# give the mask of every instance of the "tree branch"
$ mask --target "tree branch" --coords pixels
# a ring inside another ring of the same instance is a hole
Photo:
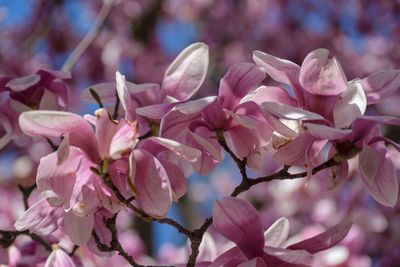
[[[104,223],[111,233],[111,240],[109,245],[105,244],[103,244],[94,229],[92,231],[92,235],[96,243],[97,248],[101,251],[106,252],[112,252],[116,251],[121,256],[126,259],[126,260],[131,266],[138,267],[142,267],[143,265],[138,264],[123,248],[118,239],[118,234],[116,226],[116,219],[119,213],[115,213],[112,217],[107,219],[107,218],[104,219]]]
[[[73,51],[64,64],[61,69],[63,71],[69,71],[79,59],[86,50],[91,44],[100,32],[111,10],[115,0],[103,0],[103,5],[100,10],[95,20],[95,23],[92,29],[88,33],[81,41]]]
[[[46,250],[50,252],[52,251],[52,247],[51,246],[48,242],[38,235],[34,233],[30,233],[29,230],[21,231],[12,231],[0,230],[0,236],[1,234],[0,240],[0,244],[3,248],[7,248],[12,245],[16,238],[20,235],[25,235],[29,236],[32,240],[39,242]]]

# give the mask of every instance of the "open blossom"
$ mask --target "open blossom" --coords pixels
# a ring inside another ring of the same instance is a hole
[[[194,168],[200,174],[206,174],[214,168],[221,158],[220,155],[221,147],[217,140],[222,137],[229,147],[240,160],[246,158],[249,166],[258,167],[258,157],[261,153],[261,148],[270,136],[268,132],[272,132],[270,127],[262,115],[262,112],[257,105],[250,101],[242,102],[248,92],[256,87],[259,83],[265,79],[265,71],[261,68],[251,63],[240,63],[231,67],[221,80],[219,89],[219,93],[217,97],[209,97],[177,105],[166,114],[161,121],[160,134],[161,136],[174,139],[198,148],[203,152],[202,159]]]
[[[4,77],[0,78],[0,99],[1,103],[0,110],[0,125],[2,126],[4,134],[0,139],[0,149],[6,145],[13,139],[18,140],[24,138],[18,124],[18,117],[22,112],[30,110],[65,110],[68,106],[70,102],[70,94],[68,85],[63,81],[70,78],[71,73],[51,70],[39,70],[36,74],[20,77]]]
[[[141,135],[153,130],[154,126],[158,127],[162,117],[172,108],[179,103],[185,102],[195,94],[202,84],[207,74],[209,57],[208,52],[208,46],[203,43],[194,43],[184,49],[169,66],[164,75],[161,85],[151,83],[141,84],[136,84],[129,82],[125,82],[127,91],[123,97],[124,102],[129,102],[129,106],[123,106],[126,112],[130,113],[130,119],[138,121],[140,127]],[[83,99],[90,101],[94,101],[91,91],[96,93],[104,104],[116,104],[115,83],[100,83],[92,86],[84,91],[83,95]]]
[[[249,203],[240,199],[230,197],[226,197],[216,201],[213,211],[213,223],[217,231],[228,239],[234,242],[236,246],[230,249],[217,258],[210,266],[291,266],[295,267],[306,266],[311,266],[312,262],[312,254],[331,248],[341,241],[346,235],[350,229],[351,223],[343,222],[311,238],[290,245],[284,244],[289,235],[289,222],[285,217],[278,220],[263,233],[263,227],[261,217],[257,210]]]
[[[348,172],[348,164],[347,160],[358,155],[361,177],[366,188],[375,199],[383,205],[392,206],[396,204],[398,192],[398,184],[393,163],[389,156],[384,144],[389,143],[399,148],[395,143],[381,136],[379,130],[376,126],[381,123],[400,125],[400,120],[394,117],[374,116],[368,116],[364,114],[368,105],[377,103],[395,92],[400,86],[400,71],[385,71],[373,74],[361,80],[358,79],[348,82],[338,61],[326,49],[317,49],[309,54],[305,59],[301,67],[289,61],[277,58],[259,51],[254,52],[254,59],[257,64],[266,68],[268,74],[276,81],[289,85],[294,93],[295,99],[282,89],[274,87],[268,87],[260,88],[254,92],[254,98],[258,97],[258,103],[269,113],[277,117],[282,122],[275,127],[276,133],[273,142],[276,152],[273,157],[287,165],[307,166],[309,173],[312,168],[326,161],[334,156],[341,164],[335,168],[333,173],[334,183],[338,183],[346,177]],[[269,90],[277,93],[273,96],[265,92]]]
[[[112,213],[118,212],[121,206],[115,194],[103,180],[109,178],[123,196],[127,197],[133,193],[138,206],[150,215],[156,217],[164,217],[173,201],[179,199],[186,191],[186,178],[178,165],[169,161],[166,155],[170,152],[189,161],[194,161],[199,157],[200,151],[164,138],[152,137],[137,144],[139,132],[135,121],[131,121],[131,103],[124,97],[127,90],[123,77],[117,72],[117,85],[118,93],[125,111],[125,119],[118,121],[113,120],[106,109],[98,109],[94,117],[88,115],[83,118],[72,113],[55,111],[32,111],[23,113],[20,117],[20,126],[25,133],[32,136],[42,136],[48,138],[62,138],[57,151],[41,159],[38,169],[37,178],[38,188],[44,198],[33,206],[16,222],[15,227],[19,230],[29,229],[34,232],[46,235],[57,229],[57,223],[69,237],[77,244],[83,244],[87,242],[93,229],[95,212],[102,206]],[[43,228],[44,222],[49,227]],[[90,123],[96,128],[94,132]],[[132,191],[129,194],[128,185]]]

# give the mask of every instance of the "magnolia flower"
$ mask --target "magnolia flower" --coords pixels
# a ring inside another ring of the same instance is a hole
[[[162,118],[160,129],[161,136],[174,139],[198,148],[203,152],[202,159],[198,164],[193,166],[197,172],[204,175],[211,171],[221,159],[220,155],[221,147],[217,141],[218,138],[223,138],[229,147],[235,154],[240,159],[246,158],[250,166],[254,167],[258,166],[257,161],[258,156],[261,152],[260,148],[263,144],[264,140],[268,138],[269,126],[264,119],[258,106],[251,102],[241,103],[241,99],[245,97],[248,92],[256,87],[265,77],[265,72],[262,68],[250,63],[242,63],[232,66],[221,80],[219,89],[219,93],[217,97],[209,97],[177,105]]]
[[[141,135],[145,134],[150,131],[153,124],[159,124],[162,116],[177,104],[186,101],[196,93],[202,84],[207,74],[209,57],[208,52],[208,46],[203,43],[194,43],[183,50],[169,66],[164,75],[161,85],[155,84],[136,84],[129,82],[125,82],[127,91],[123,97],[125,102],[129,101],[129,106],[123,106],[125,111],[128,112],[131,120],[138,120],[140,127]],[[84,91],[82,97],[88,101],[94,101],[91,90],[95,91],[103,103],[108,104],[116,104],[115,83],[103,83],[92,86]]]
[[[20,140],[23,136],[18,124],[18,117],[22,112],[30,110],[62,110],[66,109],[70,101],[70,94],[68,85],[63,80],[70,78],[70,73],[50,70],[39,70],[36,74],[20,77],[6,77],[0,78],[0,100],[3,100],[2,94],[8,94],[8,97],[1,103],[0,110],[0,124],[3,128],[4,134],[0,139],[0,150],[12,140]]]
[[[399,148],[397,144],[381,136],[376,125],[382,123],[400,125],[400,120],[392,117],[368,116],[364,114],[368,105],[376,103],[394,93],[400,85],[400,71],[389,71],[377,73],[360,80],[358,79],[348,82],[338,61],[326,49],[318,49],[307,55],[301,67],[294,63],[257,51],[253,55],[256,63],[266,68],[268,73],[274,80],[290,85],[295,94],[295,99],[288,94],[283,89],[263,87],[255,91],[251,99],[257,99],[258,103],[269,113],[277,117],[281,121],[273,125],[280,138],[274,156],[279,161],[288,165],[306,166],[311,177],[311,169],[333,157],[342,163],[333,169],[333,183],[337,184],[347,176],[348,170],[348,164],[347,160],[359,155],[359,162],[361,177],[366,188],[373,197],[383,205],[394,206],[397,200],[398,190],[398,184],[394,166],[383,143],[390,143]],[[291,126],[288,121],[292,122],[296,127]]]
[[[286,246],[285,242],[288,237],[289,231],[289,221],[285,218],[279,219],[263,233],[263,227],[261,217],[258,211],[249,203],[243,200],[231,197],[225,197],[215,202],[213,210],[213,222],[214,226],[218,232],[228,239],[234,242],[237,245],[225,252],[212,262],[211,266],[291,266],[295,267],[306,266],[311,266],[312,262],[312,254],[325,250],[334,246],[342,240],[347,234],[351,227],[351,223],[343,222],[311,238]]]

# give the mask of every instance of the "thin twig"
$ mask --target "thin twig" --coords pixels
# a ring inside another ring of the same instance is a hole
[[[69,71],[82,55],[91,44],[100,32],[111,10],[115,0],[104,0],[103,5],[96,18],[94,26],[92,28],[76,47],[68,58],[60,70],[64,71]]]
[[[36,183],[30,186],[25,187],[21,185],[18,185],[18,187],[20,190],[23,196],[23,201],[25,210],[29,209],[29,198],[31,194],[37,187]]]
[[[115,251],[124,258],[125,258],[128,263],[135,267],[142,267],[143,265],[138,264],[123,248],[118,239],[118,234],[116,226],[116,219],[119,213],[115,213],[111,218],[106,218],[104,219],[104,223],[109,230],[111,234],[111,240],[109,245],[105,244],[103,244],[94,229],[92,231],[92,235],[96,243],[97,248],[101,251],[106,252],[111,252]]]
[[[29,230],[21,231],[12,231],[0,230],[0,245],[4,248],[6,248],[12,245],[12,244],[19,235],[25,235],[30,236],[32,240],[36,241],[42,245],[46,250],[50,252],[52,251],[52,247],[51,246],[48,242],[38,235],[34,233],[30,233]]]
[[[79,249],[79,245],[74,245],[70,253],[69,252],[69,256],[73,256],[78,249]]]

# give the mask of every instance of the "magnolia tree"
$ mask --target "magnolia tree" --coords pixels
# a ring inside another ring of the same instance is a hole
[[[29,176],[25,169],[34,174],[35,180],[19,185],[19,196],[12,187],[1,187],[1,198],[0,263],[10,266],[212,266],[371,266],[371,260],[363,254],[363,221],[368,216],[375,228],[382,225],[374,212],[383,205],[387,214],[395,214],[398,192],[399,145],[381,133],[380,124],[400,125],[400,118],[368,113],[368,106],[380,103],[395,94],[400,86],[400,70],[383,71],[349,81],[336,57],[323,48],[309,52],[300,65],[260,51],[253,51],[253,61],[233,64],[220,79],[217,96],[195,98],[207,77],[209,62],[209,49],[205,43],[195,43],[184,49],[168,67],[160,84],[149,83],[137,84],[125,80],[125,76],[116,70],[115,80],[93,85],[82,93],[81,99],[99,105],[94,114],[80,115],[70,112],[76,97],[65,81],[72,78],[69,71],[96,35],[94,30],[78,46],[61,70],[38,70],[35,74],[19,77],[4,77],[0,79],[2,137],[0,146],[6,154],[13,145],[21,157],[15,176]],[[173,203],[183,203],[191,187],[186,178],[193,173],[209,176],[225,159],[230,158],[236,167],[229,175],[239,175],[240,179],[230,191],[213,202],[212,216],[203,218],[200,224],[187,226],[168,214]],[[146,224],[153,222],[167,225],[188,241],[180,248],[172,248],[159,258],[146,256],[142,242],[129,223],[132,216]],[[283,197],[264,194],[271,189],[299,203],[298,217],[314,216],[320,227],[300,228],[298,219],[294,221],[295,233],[289,229],[290,218],[276,216],[278,209],[284,209],[289,216],[292,205],[279,206]],[[97,21],[96,30],[109,11],[106,1]],[[251,196],[263,199],[271,209],[261,208]],[[359,199],[367,193],[379,204]],[[284,180],[306,182],[294,188]],[[336,217],[331,205],[344,206]],[[329,200],[323,196],[325,191],[333,191]],[[304,197],[316,186],[312,197]],[[18,201],[24,207],[22,212],[16,207]],[[268,76],[274,83],[264,83]],[[311,213],[313,202],[319,204]],[[400,244],[394,239],[393,248]]]

